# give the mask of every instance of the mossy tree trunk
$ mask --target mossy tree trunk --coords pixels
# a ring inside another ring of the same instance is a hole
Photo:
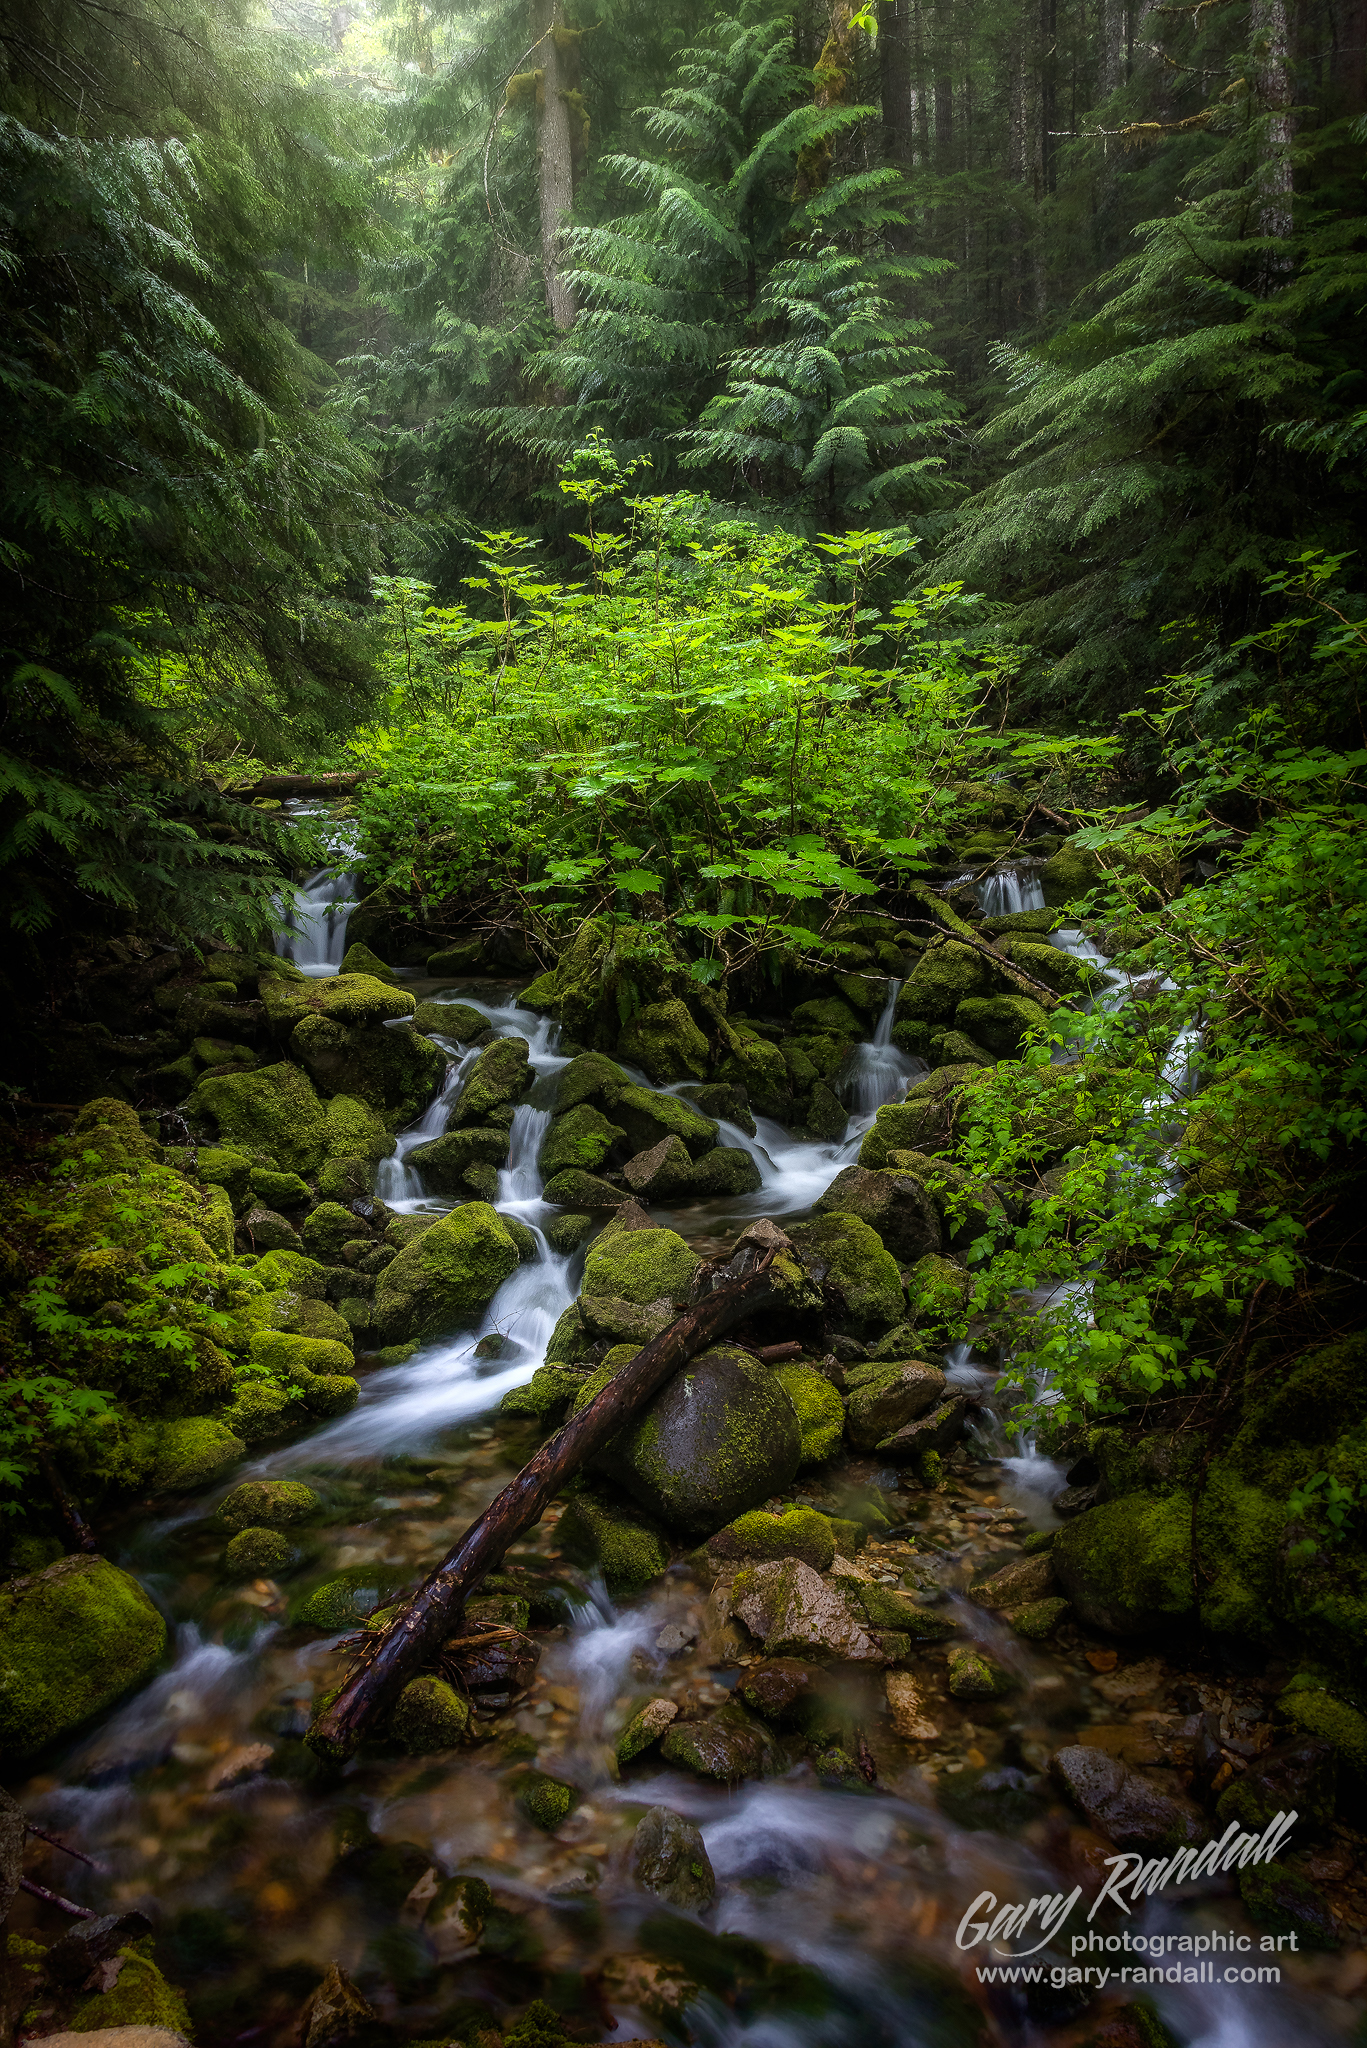
[[[568,96],[574,89],[568,55],[569,38],[561,0],[531,0],[531,31],[542,76],[537,99],[537,129],[541,251],[548,307],[556,328],[565,333],[573,324],[577,310],[575,297],[562,275],[562,232],[573,203],[573,111]]]

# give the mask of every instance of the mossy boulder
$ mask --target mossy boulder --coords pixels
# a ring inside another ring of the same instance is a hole
[[[783,1770],[786,1760],[777,1739],[763,1720],[751,1714],[741,1702],[734,1700],[702,1720],[674,1721],[661,1741],[661,1755],[666,1762],[683,1766],[700,1776],[728,1783],[774,1775]]]
[[[955,1699],[983,1700],[1000,1698],[1016,1688],[1017,1682],[1009,1672],[988,1654],[975,1646],[962,1645],[951,1648],[948,1653],[949,1691]]]
[[[607,1488],[587,1483],[577,1487],[557,1527],[557,1545],[572,1562],[599,1568],[612,1597],[631,1597],[667,1569],[672,1549],[668,1538],[655,1520],[622,1502]]]
[[[437,1045],[410,1030],[389,1030],[379,1023],[368,1029],[343,1023],[339,1018],[309,1011],[299,1020],[289,1038],[290,1054],[304,1066],[319,1088],[330,1094],[344,1094],[366,1103],[396,1129],[412,1121],[432,1098],[446,1075],[447,1057]]]
[[[236,1380],[232,1401],[219,1418],[227,1428],[247,1446],[283,1435],[296,1425],[308,1419],[308,1411],[301,1400],[293,1401],[287,1389],[244,1374]]]
[[[454,1129],[486,1124],[495,1111],[507,1109],[525,1094],[533,1078],[528,1041],[515,1035],[496,1039],[481,1051],[467,1075],[450,1120],[449,1128]]]
[[[427,1755],[451,1749],[461,1742],[470,1726],[470,1704],[445,1681],[432,1674],[423,1674],[408,1683],[400,1693],[389,1715],[389,1733],[412,1754]]]
[[[935,1329],[943,1326],[961,1313],[972,1291],[973,1283],[968,1273],[947,1256],[927,1255],[916,1262],[907,1280],[907,1299],[914,1321],[922,1328]]]
[[[836,1389],[820,1371],[799,1361],[792,1361],[774,1368],[774,1376],[787,1395],[798,1418],[801,1442],[800,1469],[817,1464],[834,1455],[841,1442],[844,1425],[844,1406]]]
[[[739,1147],[716,1146],[693,1164],[684,1190],[690,1199],[729,1198],[759,1191],[763,1184],[763,1177],[757,1162],[750,1153]]]
[[[898,993],[895,1015],[898,1022],[910,1020],[930,1025],[950,1026],[960,1005],[967,999],[992,994],[999,985],[999,974],[977,949],[949,940],[933,944],[919,957],[912,972]]]
[[[543,1189],[543,1197],[547,1202],[570,1208],[599,1210],[620,1208],[632,1200],[631,1192],[580,1170],[566,1169],[547,1180]]]
[[[388,1022],[411,1017],[416,1004],[412,994],[366,973],[345,973],[331,977],[300,982],[262,976],[259,983],[260,996],[272,1026],[281,1037],[295,1030],[304,1017],[313,1016],[349,1028],[372,1030]]]
[[[470,935],[460,940],[454,941],[429,955],[426,962],[427,975],[434,978],[450,977],[457,978],[477,973],[482,965],[484,953],[484,939],[478,935]]]
[[[719,1347],[695,1357],[650,1401],[642,1417],[611,1442],[595,1462],[649,1513],[684,1533],[706,1535],[792,1483],[801,1459],[801,1432],[791,1401],[772,1373],[747,1353],[731,1347]],[[577,1405],[588,1399],[587,1387]]]
[[[449,1039],[467,1047],[490,1030],[488,1019],[471,1004],[449,999],[427,999],[418,1003],[414,1013],[413,1029],[425,1036]]]
[[[584,1372],[556,1364],[545,1364],[537,1369],[530,1380],[523,1385],[509,1389],[502,1398],[499,1411],[506,1415],[533,1419],[549,1423],[560,1418],[582,1388],[585,1377]]]
[[[149,1479],[157,1492],[188,1493],[210,1484],[245,1456],[246,1445],[223,1421],[207,1417],[190,1417],[161,1424],[156,1433],[155,1461]]]
[[[166,1624],[136,1579],[99,1557],[81,1554],[62,1558],[41,1571],[0,1585],[0,1747],[17,1757],[29,1756],[105,1709],[126,1692],[150,1678],[166,1648]]]
[[[1192,1564],[1192,1507],[1186,1497],[1130,1494],[1088,1510],[1061,1528],[1050,1553],[1058,1580],[1083,1624],[1122,1636],[1146,1634],[1184,1620],[1194,1607]]]
[[[830,1519],[815,1509],[794,1507],[777,1515],[760,1509],[744,1514],[716,1532],[707,1542],[708,1557],[714,1562],[795,1557],[818,1571],[829,1571],[835,1555],[835,1539]]]
[[[255,1576],[279,1571],[289,1562],[291,1547],[286,1537],[277,1530],[264,1527],[247,1527],[232,1537],[225,1549],[223,1561],[224,1571],[231,1576]]]
[[[675,1232],[665,1229],[621,1230],[609,1237],[606,1233],[594,1242],[587,1255],[582,1293],[586,1300],[599,1297],[643,1305],[664,1301],[677,1306],[687,1302],[700,1264],[699,1258]]]
[[[850,1390],[846,1413],[846,1432],[855,1447],[869,1451],[907,1424],[931,1412],[943,1398],[947,1381],[939,1367],[914,1359],[862,1367],[845,1376]]]
[[[435,1952],[438,1962],[444,1965],[461,1959],[473,1952],[483,1933],[494,1902],[490,1888],[478,1877],[463,1875],[448,1880],[439,1886],[424,1915],[423,1929]]]
[[[219,1519],[234,1532],[255,1526],[277,1529],[293,1525],[308,1518],[320,1505],[318,1497],[310,1488],[299,1482],[279,1480],[244,1481],[225,1497],[218,1510]]]
[[[315,1174],[328,1148],[324,1109],[310,1080],[299,1066],[284,1061],[246,1073],[217,1073],[204,1076],[196,1086],[190,1103],[193,1114],[210,1118],[227,1147],[250,1154],[269,1156],[284,1170],[304,1176]]]
[[[841,1040],[856,1040],[864,1035],[865,1027],[862,1015],[841,998],[837,996],[812,999],[799,1004],[793,1011],[793,1026],[798,1032],[828,1035]]]
[[[199,1147],[195,1160],[194,1171],[198,1179],[207,1184],[221,1186],[226,1190],[235,1209],[246,1202],[253,1180],[253,1161],[248,1153],[229,1147]],[[305,1186],[304,1197],[308,1200],[308,1191]]]
[[[598,1220],[594,1215],[571,1212],[548,1219],[543,1227],[545,1237],[553,1252],[564,1256],[574,1253],[598,1227]]]
[[[321,1199],[346,1203],[373,1192],[376,1165],[395,1151],[395,1138],[378,1109],[358,1096],[343,1093],[334,1095],[325,1107],[326,1157],[318,1174],[318,1191]]]
[[[588,1100],[609,1106],[623,1090],[633,1085],[625,1070],[601,1053],[584,1053],[576,1056],[560,1073],[555,1082],[556,1091],[555,1104],[558,1112],[563,1113]]]
[[[1105,871],[1097,855],[1068,841],[1046,863],[1038,876],[1047,909],[1057,909],[1087,896],[1105,880]]]
[[[510,1147],[509,1132],[504,1128],[474,1126],[450,1131],[438,1138],[414,1149],[408,1156],[408,1161],[434,1193],[458,1198],[473,1193],[472,1170],[481,1167],[496,1169],[506,1163]]]
[[[342,1246],[354,1240],[357,1234],[357,1218],[351,1210],[336,1202],[322,1202],[315,1206],[305,1220],[302,1232],[305,1253],[323,1264],[331,1266],[339,1263]]]
[[[285,1377],[300,1389],[305,1407],[312,1416],[323,1418],[342,1413],[355,1404],[360,1389],[350,1370],[354,1362],[349,1348],[341,1342],[276,1331],[261,1331],[252,1336],[250,1351],[251,1361],[276,1376]]]
[[[787,1064],[781,1049],[761,1036],[732,1031],[728,1050],[716,1067],[716,1080],[744,1086],[749,1102],[762,1114],[781,1119],[789,1118],[792,1110],[793,1091]]]
[[[385,1345],[412,1339],[427,1341],[477,1322],[500,1287],[519,1263],[518,1247],[498,1214],[485,1202],[469,1202],[458,1207],[410,1242],[376,1278],[374,1325]]]
[[[681,1000],[675,999],[644,1006],[621,1031],[617,1047],[620,1057],[642,1067],[654,1083],[690,1078],[701,1080],[708,1074],[709,1042]]]
[[[616,1146],[624,1142],[626,1134],[622,1126],[611,1121],[589,1102],[585,1101],[554,1117],[548,1129],[539,1158],[540,1169],[546,1180],[563,1171],[592,1172],[603,1165]]]
[[[307,1208],[313,1199],[309,1185],[299,1175],[265,1168],[254,1168],[250,1175],[250,1189],[260,1203],[279,1212],[292,1208]]]
[[[835,1213],[857,1216],[871,1226],[887,1250],[900,1262],[911,1263],[928,1253],[939,1253],[942,1242],[940,1215],[935,1202],[917,1177],[897,1167],[871,1169],[857,1164],[844,1168],[814,1204],[817,1214]]]
[[[1032,942],[1027,938],[1013,937],[1003,941],[998,948],[1014,963],[1060,996],[1084,998],[1102,979],[1102,972],[1092,961],[1081,959],[1057,946]]]
[[[1014,1057],[1020,1054],[1029,1034],[1048,1032],[1048,1016],[1040,1004],[1022,994],[1013,993],[988,997],[970,998],[961,1003],[955,1014],[955,1028],[1001,1057]]]
[[[648,1149],[671,1136],[680,1137],[692,1159],[699,1159],[716,1144],[719,1134],[718,1125],[677,1096],[663,1094],[635,1086],[628,1086],[619,1092],[611,1104],[611,1119],[624,1130],[628,1148],[634,1154]]]
[[[969,1063],[944,1067],[911,1087],[902,1103],[882,1106],[861,1145],[857,1163],[866,1168],[881,1169],[889,1165],[891,1151],[932,1154],[946,1148],[960,1114],[965,1084],[970,1084],[982,1071]]]
[[[392,969],[364,943],[352,943],[346,950],[341,965],[341,972],[344,976],[365,975],[390,985],[394,985],[395,977]]]
[[[809,1267],[824,1267],[823,1291],[834,1300],[843,1322],[855,1333],[891,1328],[903,1317],[903,1289],[898,1265],[869,1224],[855,1215],[827,1214],[811,1222],[794,1226],[789,1236]]]

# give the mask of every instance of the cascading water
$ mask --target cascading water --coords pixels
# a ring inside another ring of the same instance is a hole
[[[1000,916],[1045,908],[1045,901],[1037,867],[1032,866],[1003,868],[972,883],[983,913],[988,916]]]
[[[356,827],[340,820],[324,830],[324,836],[333,857],[328,865],[308,875],[296,889],[292,903],[285,909],[285,930],[276,938],[277,953],[289,959],[310,979],[337,975],[345,952],[348,921],[355,902],[357,875],[354,870],[340,868],[339,864],[355,858],[359,850]],[[318,813],[295,804],[291,814],[297,818],[316,817]]]
[[[427,1195],[420,1174],[405,1163],[411,1151],[442,1136],[469,1069],[478,1056],[478,1048],[463,1050],[457,1047],[440,1091],[418,1121],[397,1136],[395,1153],[378,1164],[375,1193],[388,1207],[401,1214],[418,1209],[449,1206]],[[438,1038],[435,1043],[449,1043]]]
[[[889,981],[889,994],[877,1022],[872,1039],[857,1045],[837,1083],[837,1092],[857,1116],[865,1119],[864,1129],[880,1105],[902,1099],[911,1080],[929,1071],[921,1061],[901,1052],[891,1041],[901,980]]]

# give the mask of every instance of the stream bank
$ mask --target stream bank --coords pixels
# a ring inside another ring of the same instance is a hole
[[[959,1229],[930,1161],[949,1158],[953,1103],[992,1050],[959,1026],[1020,1033],[1019,997],[985,991],[963,948],[859,964],[860,1011],[838,990],[804,999],[822,1014],[755,1024],[708,1048],[700,1019],[667,992],[605,1051],[570,1039],[541,1004],[575,1004],[583,977],[528,990],[359,970],[334,913],[324,976],[227,955],[181,995],[177,1018],[217,1026],[187,1052],[193,1089],[149,1137],[126,1107],[93,1104],[76,1131],[105,1185],[123,1169],[151,1188],[180,1251],[213,1268],[228,1374],[217,1409],[135,1425],[120,1444],[125,1489],[154,1488],[157,1509],[110,1507],[101,1540],[170,1622],[167,1669],[14,1783],[28,1816],[106,1864],[94,1877],[34,1844],[38,1879],[93,1908],[156,1913],[158,1963],[188,1995],[200,2042],[292,2038],[301,2007],[335,1964],[364,2000],[314,2039],[515,2039],[533,1994],[562,2016],[565,2038],[771,2044],[1091,2038],[1261,2042],[1350,2039],[1366,1979],[1349,1742],[1328,1739],[1330,1690],[1193,1636],[1161,1568],[1182,1476],[1124,1467],[1125,1447],[1101,1442],[1066,1471],[1009,1433],[991,1398],[1001,1353],[940,1341],[961,1288]],[[483,1595],[484,1621],[531,1643],[469,1680],[464,1742],[415,1755],[383,1737],[337,1778],[305,1744],[313,1702],[340,1678],[355,1629],[423,1575],[602,1368],[685,1300],[697,1267],[759,1215],[831,1251],[836,1277],[808,1324],[770,1333],[798,1350],[773,1367],[798,1432],[744,1512],[710,1531],[672,1528],[617,1476],[598,1475],[521,1543]],[[1013,1900],[1099,1883],[1108,1853],[1224,1822],[1221,1800],[1265,1778],[1314,1816],[1278,1901],[1225,1877],[1151,1900],[1135,1918],[1145,1935],[1228,1928],[1262,1941],[1271,1915],[1299,1930],[1279,1986],[1161,1984],[1132,1999],[1078,1984],[986,1985],[954,1932],[977,1893]],[[1075,1534],[1134,1498],[1159,1504],[1148,1575],[1106,1550],[1097,1586]],[[794,1572],[813,1656],[746,1620],[744,1573],[761,1565]],[[1014,912],[1032,957],[1071,926],[1024,901]],[[651,1842],[672,1813],[692,1887]],[[12,1925],[50,1941],[51,1915],[26,1898]],[[1088,952],[1081,939],[1054,945],[1060,979]],[[879,1654],[848,1658],[852,1629]]]

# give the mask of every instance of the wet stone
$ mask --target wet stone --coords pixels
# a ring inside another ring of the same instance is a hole
[[[649,1700],[628,1723],[619,1736],[615,1746],[615,1754],[619,1763],[625,1764],[641,1754],[662,1736],[674,1721],[679,1711],[677,1702],[662,1697]]]
[[[765,1660],[751,1668],[742,1680],[739,1689],[740,1695],[746,1705],[770,1720],[784,1720],[821,1683],[822,1675],[820,1668],[793,1658],[778,1657]]]
[[[773,1737],[763,1723],[754,1719],[739,1702],[732,1702],[704,1721],[676,1722],[663,1739],[660,1752],[667,1762],[683,1765],[700,1775],[731,1783],[745,1778],[771,1776],[783,1762]]]
[[[949,1653],[949,1690],[954,1697],[972,1699],[998,1698],[1012,1690],[1017,1683],[1010,1673],[983,1651],[966,1645],[953,1648]]]
[[[1078,1744],[1060,1749],[1051,1760],[1052,1773],[1092,1826],[1121,1849],[1148,1847],[1172,1849],[1205,1840],[1208,1832],[1202,1813],[1188,1801],[1175,1798],[1119,1761],[1100,1750]]]

